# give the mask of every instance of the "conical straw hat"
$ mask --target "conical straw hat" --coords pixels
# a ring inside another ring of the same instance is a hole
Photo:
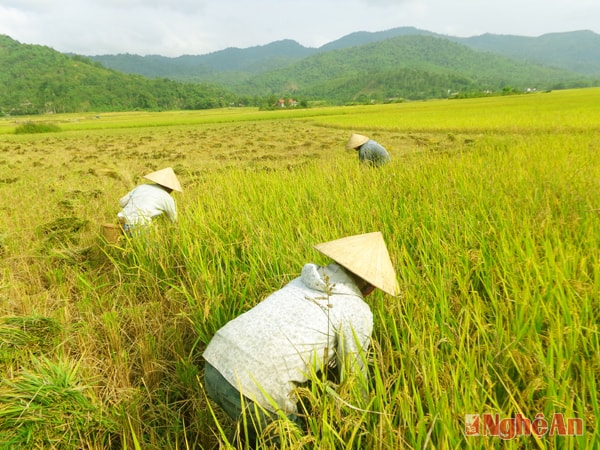
[[[176,191],[182,192],[181,186],[172,168],[168,167],[151,173],[144,176],[147,179],[167,188],[172,189]]]
[[[381,232],[372,232],[343,238],[328,242],[315,245],[314,248],[361,278],[390,295],[395,296],[399,295],[399,287],[391,260]]]
[[[367,142],[369,139],[368,137],[360,134],[352,134],[349,139],[346,145],[346,150],[355,149],[360,146]]]

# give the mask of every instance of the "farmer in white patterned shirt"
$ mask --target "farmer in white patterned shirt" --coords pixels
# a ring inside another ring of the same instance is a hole
[[[136,227],[149,224],[154,218],[164,213],[174,223],[177,219],[177,214],[175,202],[171,195],[172,190],[182,192],[181,186],[172,168],[169,167],[143,176],[143,177],[157,184],[142,184],[136,187],[119,200],[119,204],[122,209],[117,215],[122,224],[125,231],[129,233]]]
[[[368,348],[373,326],[372,312],[364,299],[376,287],[391,295],[397,295],[399,290],[394,269],[381,233],[374,232],[344,238],[316,245],[316,249],[335,261],[324,267],[309,263],[304,266],[300,276],[218,330],[203,354],[205,361],[205,387],[207,394],[233,418],[239,421],[245,413],[249,423],[254,425],[249,434],[250,440],[281,411],[300,426],[295,391],[298,385],[312,379],[334,362],[343,381],[345,372],[357,372],[366,378],[365,352]]]

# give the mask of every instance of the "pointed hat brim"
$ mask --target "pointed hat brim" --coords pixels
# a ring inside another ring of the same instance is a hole
[[[343,238],[315,245],[314,248],[323,254],[329,257],[348,270],[383,291],[395,297],[399,294],[399,287],[391,260],[381,232],[372,232]]]
[[[167,188],[180,192],[182,192],[182,188],[172,168],[170,167],[153,172],[144,176],[147,179]]]
[[[354,133],[350,137],[346,145],[346,150],[355,149],[360,146],[367,142],[369,139],[368,137],[363,135]]]

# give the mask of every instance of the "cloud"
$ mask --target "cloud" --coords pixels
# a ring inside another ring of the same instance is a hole
[[[118,11],[145,10],[161,10],[176,11],[184,13],[194,12],[203,10],[206,7],[207,1],[183,0],[129,0],[125,1],[121,0],[63,0],[59,2],[52,0],[1,0],[1,7],[11,8],[32,13],[42,13],[50,11],[61,12],[68,15],[70,10],[91,11],[106,9]]]
[[[116,10],[129,11],[133,10],[144,11],[167,11],[171,13],[196,14],[206,9],[206,1],[182,0],[128,0],[125,2],[122,0],[88,0],[86,2],[109,7]]]
[[[36,11],[42,11],[50,9],[56,5],[56,3],[54,3],[50,0],[2,0],[0,7],[20,10],[29,12]]]
[[[0,33],[6,34],[24,43],[37,43],[50,46],[59,51],[88,55],[108,53],[120,53],[159,54],[174,56],[185,53],[195,46],[200,50],[209,51],[208,47],[202,44],[206,41],[206,34],[194,18],[202,17],[205,11],[203,2],[196,2],[192,0],[131,0],[127,2],[120,0],[83,0],[64,0],[60,3],[44,0],[0,0]]]
[[[595,0],[529,0],[487,0],[360,0],[253,0],[120,0],[0,0],[0,32],[24,43],[47,45],[59,51],[91,55],[110,53],[158,54],[166,56],[178,56],[184,54],[203,54],[229,47],[243,48],[267,44],[277,40],[292,39],[305,46],[318,47],[356,31],[381,31],[396,27],[409,26],[439,33],[460,36],[469,36],[486,33],[528,35],[587,29],[598,32],[597,18],[600,14],[600,4]]]
[[[366,4],[367,6],[386,7],[393,7],[398,6],[403,4],[407,4],[414,3],[416,0],[360,0],[360,2]]]

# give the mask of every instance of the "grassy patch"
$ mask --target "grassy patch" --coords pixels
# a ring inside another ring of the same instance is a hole
[[[58,125],[49,123],[42,123],[28,122],[18,126],[14,130],[15,134],[26,134],[43,133],[58,132],[62,130]]]

